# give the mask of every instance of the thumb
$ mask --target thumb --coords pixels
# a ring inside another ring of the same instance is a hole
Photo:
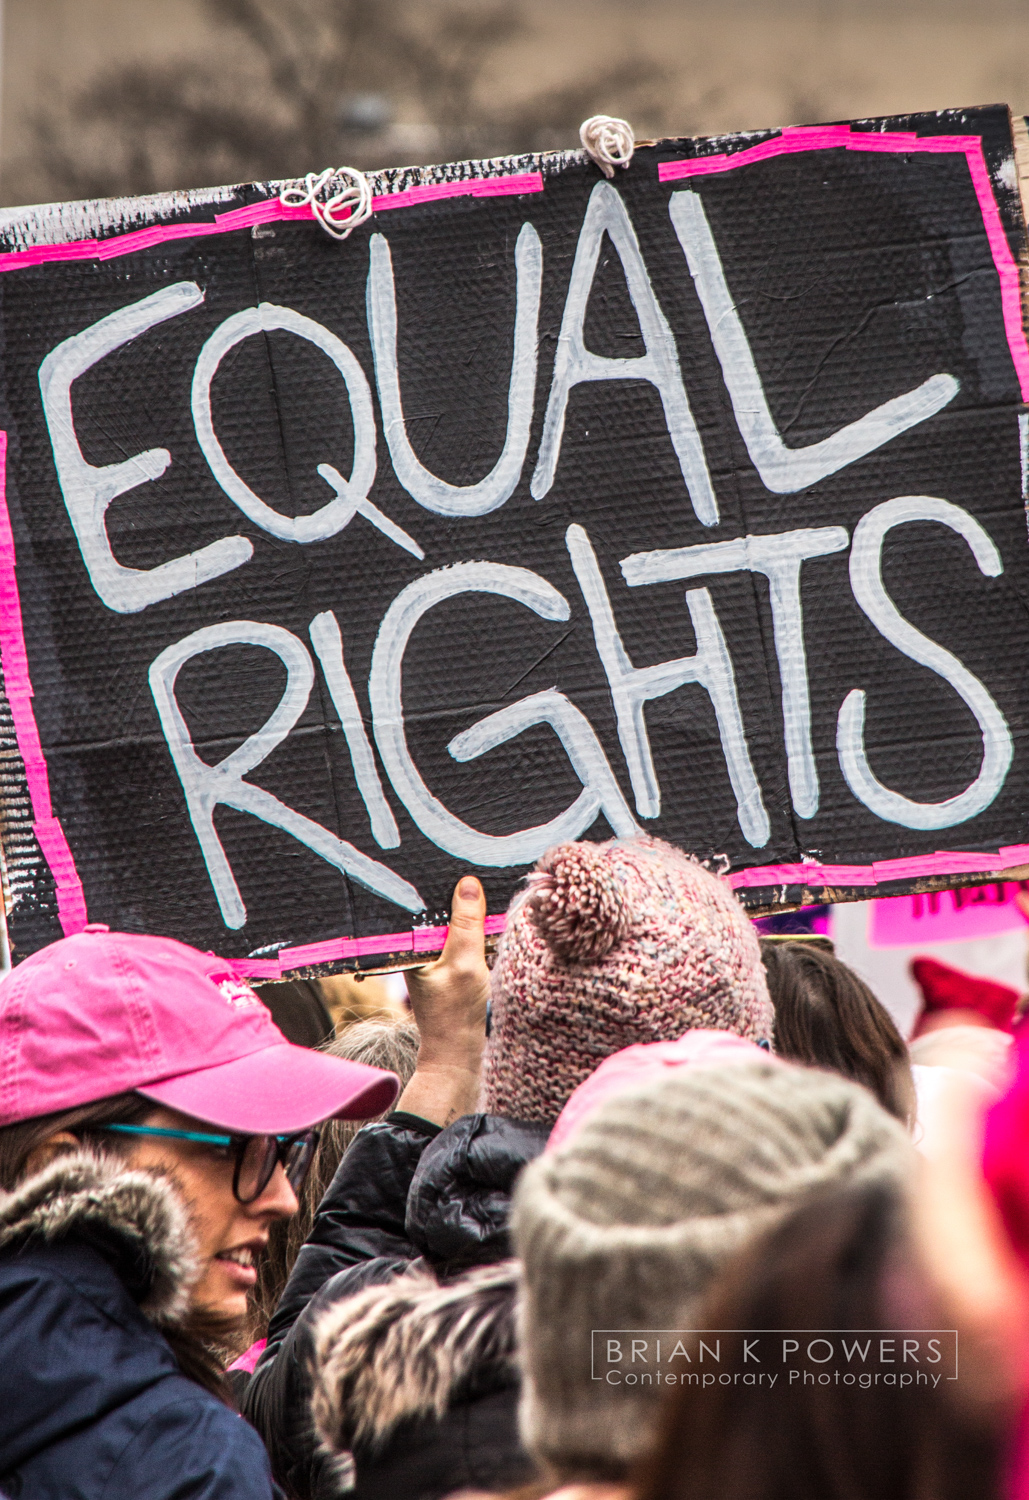
[[[478,879],[472,876],[464,876],[458,883],[453,894],[450,925],[441,957],[441,964],[485,960],[485,933],[486,901],[483,889]]]

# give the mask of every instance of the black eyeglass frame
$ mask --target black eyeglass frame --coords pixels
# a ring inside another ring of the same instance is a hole
[[[183,1139],[226,1149],[234,1147],[235,1157],[232,1188],[235,1199],[244,1206],[257,1201],[268,1186],[277,1165],[281,1163],[292,1191],[298,1195],[309,1170],[320,1138],[320,1131],[316,1129],[285,1135],[238,1135],[195,1132],[162,1127],[124,1124],[112,1124],[98,1128],[104,1131],[128,1135]],[[239,1185],[246,1155],[253,1141],[266,1141],[264,1161],[257,1175],[258,1186],[250,1196],[242,1197]]]

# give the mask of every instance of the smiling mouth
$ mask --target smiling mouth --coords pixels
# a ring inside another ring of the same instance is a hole
[[[258,1261],[258,1255],[253,1246],[245,1245],[220,1252],[213,1258],[218,1261],[233,1263],[249,1269],[256,1269]]]

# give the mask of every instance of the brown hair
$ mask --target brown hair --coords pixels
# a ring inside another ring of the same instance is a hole
[[[772,943],[762,940],[761,951],[775,1013],[775,1049],[785,1059],[837,1072],[869,1088],[886,1110],[911,1128],[915,1109],[915,1093],[907,1047],[888,1012],[858,975],[830,952],[802,943]]]
[[[62,1130],[79,1138],[93,1152],[124,1158],[134,1149],[132,1139],[104,1133],[102,1127],[112,1124],[139,1124],[154,1110],[154,1103],[131,1091],[75,1108],[35,1117],[0,1128],[0,1188],[12,1192],[26,1175],[27,1165],[33,1151]],[[195,1307],[178,1326],[160,1325],[160,1332],[170,1346],[183,1374],[231,1406],[233,1400],[223,1373],[227,1356],[240,1342],[240,1321]],[[67,1146],[61,1154],[72,1154],[73,1147]]]
[[[332,1120],[323,1125],[317,1151],[299,1196],[299,1209],[291,1219],[271,1225],[268,1247],[259,1265],[258,1281],[250,1298],[250,1331],[253,1341],[263,1337],[300,1251],[311,1230],[317,1208],[354,1136],[366,1121]],[[339,1038],[325,1044],[319,1049],[333,1056],[392,1071],[400,1078],[402,1089],[410,1080],[416,1066],[420,1039],[416,1024],[409,1020],[375,1019],[350,1025]]]
[[[999,1496],[1002,1436],[995,1418],[973,1418],[954,1401],[949,1384],[896,1386],[790,1381],[781,1367],[776,1384],[732,1379],[739,1372],[723,1359],[718,1383],[680,1383],[664,1407],[657,1445],[631,1490],[636,1500],[983,1500]],[[697,1322],[709,1341],[715,1330],[758,1332],[897,1331],[886,1311],[885,1289],[906,1278],[921,1286],[908,1245],[904,1208],[896,1186],[865,1185],[816,1196],[734,1262],[717,1282]],[[925,1303],[925,1320],[930,1327],[937,1309]],[[698,1335],[692,1335],[690,1354],[696,1364]]]
[[[0,1188],[11,1192],[26,1174],[27,1164],[33,1152],[55,1134],[65,1131],[79,1137],[89,1137],[90,1146],[114,1156],[126,1156],[133,1148],[129,1139],[111,1135],[100,1135],[103,1126],[111,1124],[139,1124],[156,1106],[138,1094],[128,1092],[82,1106],[35,1117],[0,1128]],[[70,1153],[73,1148],[66,1146],[65,1151]]]

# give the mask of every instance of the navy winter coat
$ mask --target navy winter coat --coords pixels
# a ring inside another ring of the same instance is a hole
[[[184,1215],[169,1187],[150,1176],[84,1155],[64,1158],[0,1202],[0,1493],[16,1500],[273,1500],[268,1459],[258,1436],[239,1415],[183,1374],[156,1323],[173,1322],[184,1314],[188,1247]]]

